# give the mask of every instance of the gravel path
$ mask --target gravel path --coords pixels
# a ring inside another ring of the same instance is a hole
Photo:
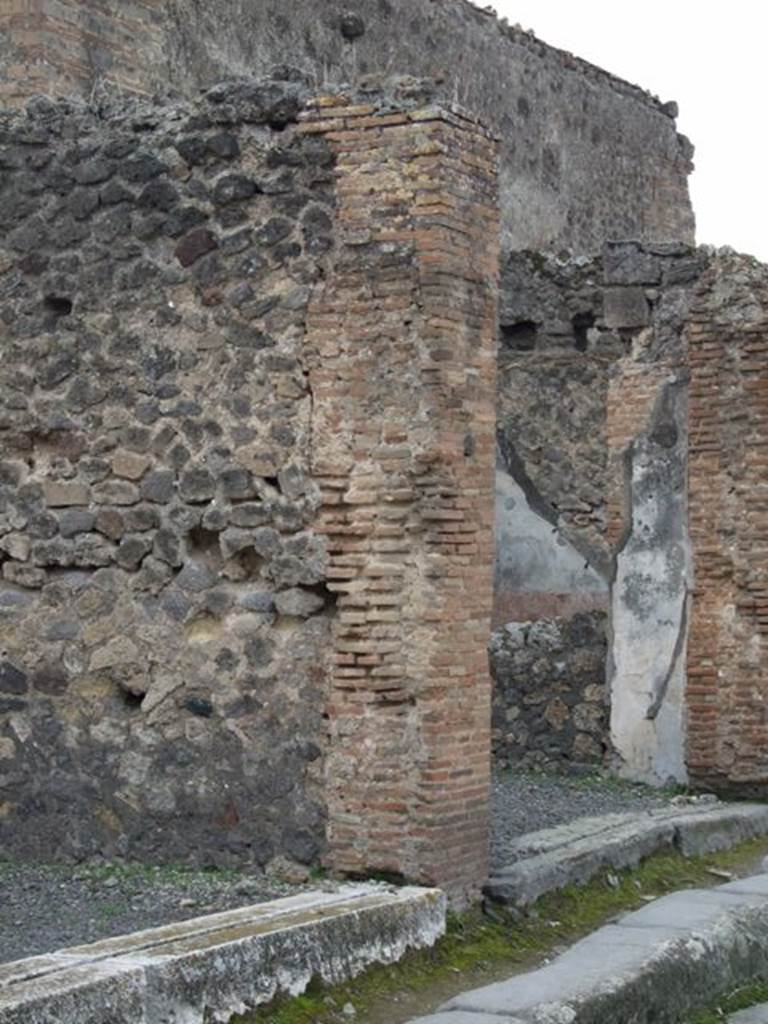
[[[40,867],[0,862],[0,963],[20,958],[266,900],[300,891],[303,887],[233,872],[196,872],[177,869],[146,869],[138,867]],[[644,787],[607,780],[579,779],[511,771],[498,774],[493,783],[492,863],[503,863],[505,843],[522,834],[573,820],[577,817],[665,806],[670,797]],[[311,880],[303,888],[318,887]]]
[[[569,778],[564,776],[528,773],[512,770],[495,774],[493,781],[491,835],[491,863],[496,866],[504,863],[504,852],[506,843],[526,833],[570,822],[580,817],[620,812],[648,810],[669,805],[670,796],[649,787],[620,782],[610,779],[584,778]]]
[[[140,867],[94,868],[55,866],[51,867],[29,866],[0,862],[0,963],[186,919],[295,893],[303,887],[232,872],[196,872],[177,869],[145,869]],[[318,887],[316,882],[303,888]]]

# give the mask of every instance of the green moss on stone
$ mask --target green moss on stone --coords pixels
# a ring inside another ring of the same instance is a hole
[[[746,986],[740,988],[720,999],[716,1005],[696,1016],[689,1024],[722,1024],[730,1015],[742,1010],[764,1003],[768,1003],[768,979],[759,979]]]
[[[723,853],[688,859],[675,852],[653,855],[636,869],[605,873],[581,887],[571,886],[543,897],[523,915],[505,915],[501,909],[495,921],[478,910],[449,916],[447,933],[432,949],[412,952],[395,964],[374,966],[355,979],[333,987],[313,983],[301,997],[282,998],[232,1022],[236,1024],[335,1024],[344,1019],[343,1008],[350,1003],[356,1010],[355,1019],[366,1024],[393,1024],[419,1014],[432,1012],[437,1005],[464,990],[524,971],[605,923],[616,914],[636,909],[649,900],[679,889],[720,885],[726,880],[711,871],[749,872],[768,848],[765,838],[748,842]],[[697,1024],[711,1024],[705,1019]]]

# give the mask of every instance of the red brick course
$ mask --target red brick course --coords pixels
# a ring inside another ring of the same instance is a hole
[[[768,628],[768,319],[768,270],[747,258],[721,255],[699,284],[688,330],[691,373],[690,438],[690,527],[695,559],[695,585],[687,667],[688,765],[694,781],[723,790],[763,793],[768,782],[768,680],[765,669]]]
[[[162,67],[158,14],[164,6],[159,0],[122,0],[119,15],[101,9],[95,4],[84,5],[81,0],[0,0],[0,34],[5,34],[13,48],[11,58],[0,66],[0,105],[20,106],[31,96],[38,93],[54,96],[82,92],[88,82],[107,78],[113,85],[132,93],[150,92],[153,75],[152,67]]]
[[[490,737],[490,687],[486,649],[491,617],[498,231],[494,142],[476,123],[455,113],[439,110],[377,116],[368,107],[338,107],[338,97],[308,114],[302,130],[324,134],[336,153],[340,240],[332,272],[311,303],[307,343],[312,352],[314,474],[325,495],[321,521],[332,551],[330,577],[338,598],[328,709],[330,738],[328,760],[329,866],[345,873],[385,872],[445,887],[458,902],[476,895],[487,874]]]

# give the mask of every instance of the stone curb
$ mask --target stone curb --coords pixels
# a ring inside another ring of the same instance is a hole
[[[540,896],[572,884],[583,884],[603,870],[634,867],[651,854],[666,849],[678,849],[685,856],[701,855],[727,849],[749,839],[768,834],[768,805],[758,804],[714,805],[685,808],[674,807],[633,814],[616,814],[580,819],[570,824],[525,835],[510,846],[511,863],[495,870],[483,891],[491,901],[512,906],[526,906],[536,901]]]
[[[396,962],[408,949],[430,947],[445,931],[446,898],[440,890],[410,887],[395,888],[370,884],[343,888],[331,893],[313,892],[122,936],[0,966],[0,1024],[165,1024],[202,1024],[211,1021],[226,1021],[282,994],[299,995],[314,976],[331,985],[349,979],[374,963]]]
[[[710,890],[681,891],[662,898],[587,936],[546,966],[534,971],[457,996],[433,1015],[415,1020],[410,1024],[594,1024],[609,1021],[613,1024],[635,1024],[640,1021],[672,1024],[705,1007],[727,991],[764,974],[768,947],[768,875],[759,875]]]

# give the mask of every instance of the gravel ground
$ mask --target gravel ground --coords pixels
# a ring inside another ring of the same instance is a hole
[[[0,963],[211,913],[285,896],[319,884],[294,885],[233,872],[196,872],[170,868],[152,869],[137,867],[102,867],[28,866],[0,861]]]
[[[196,872],[170,868],[29,866],[0,861],[0,963],[96,940],[287,895],[319,885],[311,880],[302,886],[233,872]],[[505,844],[519,835],[591,815],[666,806],[670,796],[644,787],[607,780],[585,779],[511,771],[497,774],[493,783],[492,863],[503,863]]]
[[[639,811],[668,806],[671,794],[640,785],[593,777],[575,778],[511,770],[494,775],[492,797],[491,846],[491,861],[493,865],[503,865],[505,845],[510,841],[526,833],[570,822],[578,818],[620,812]]]

